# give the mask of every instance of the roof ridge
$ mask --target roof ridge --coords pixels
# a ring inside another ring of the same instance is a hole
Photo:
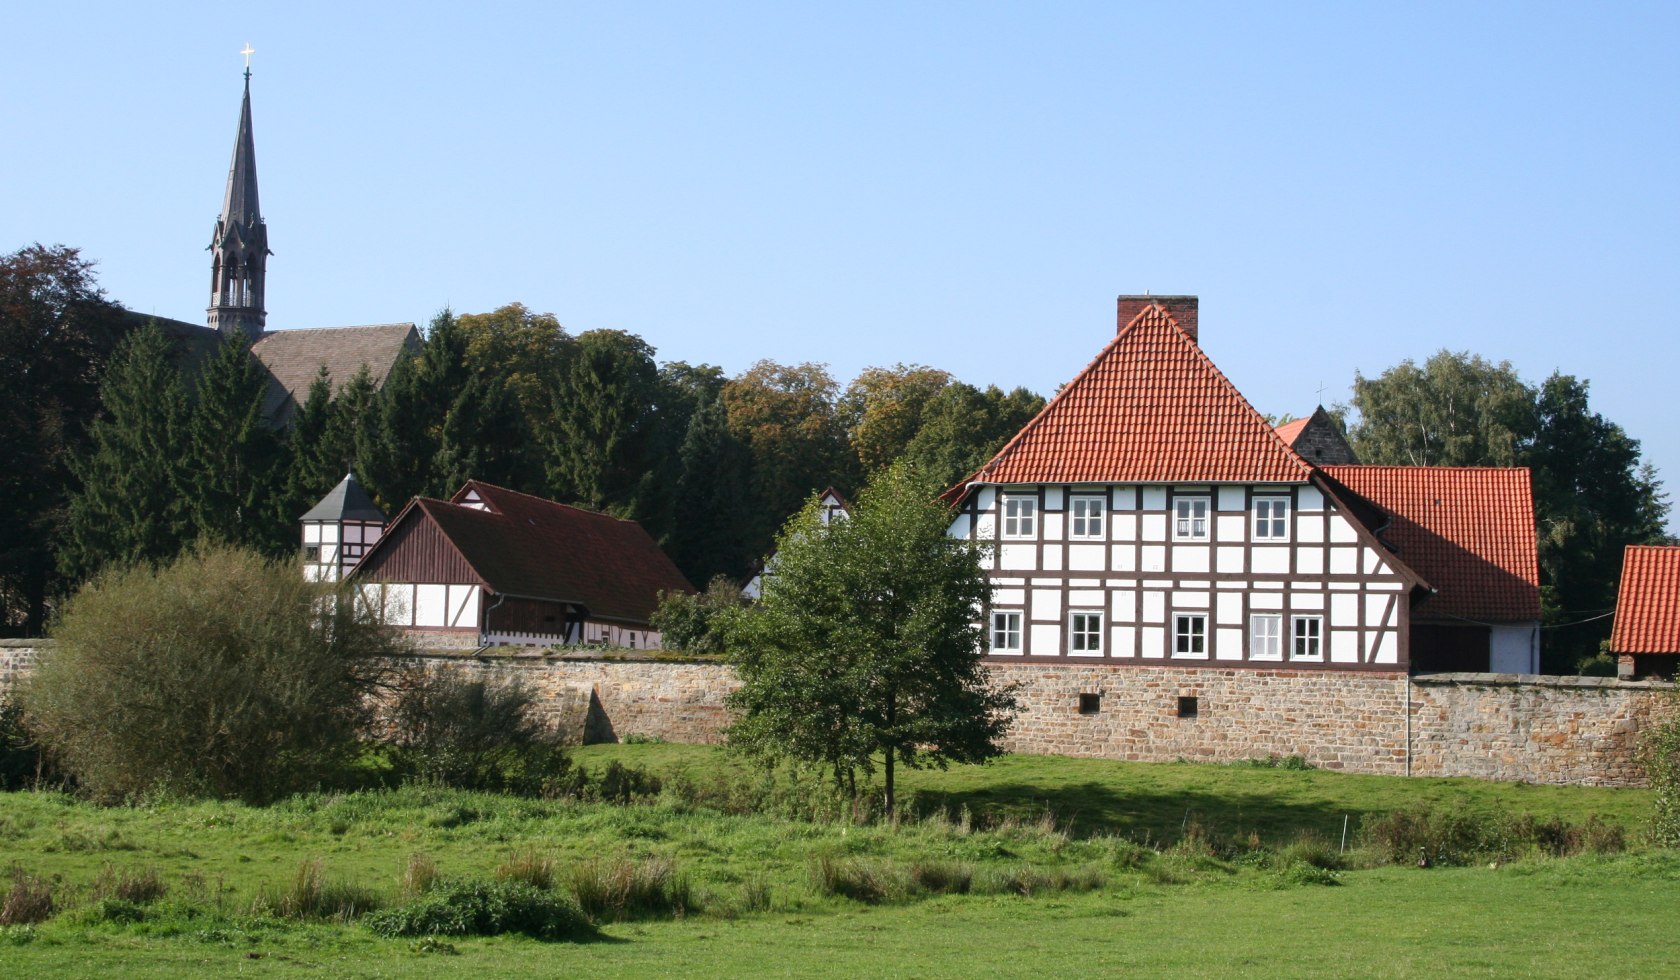
[[[1533,466],[1525,465],[1499,466],[1475,466],[1461,465],[1441,466],[1422,464],[1372,464],[1357,463],[1353,464],[1324,464],[1321,468],[1327,470],[1357,469],[1374,470],[1380,469],[1389,470],[1406,470],[1448,472],[1467,471],[1488,472],[1521,472],[1532,473]]]
[[[310,327],[292,327],[269,329],[264,332],[263,339],[279,334],[290,334],[335,331],[372,329],[399,327],[414,328],[415,324],[410,321],[395,321],[384,323]]]
[[[471,477],[466,484],[481,486],[491,490],[531,499],[547,506],[563,508],[587,515],[630,524],[640,524],[633,519],[620,517],[600,511],[561,502],[505,487]],[[450,504],[455,507],[463,505]]]

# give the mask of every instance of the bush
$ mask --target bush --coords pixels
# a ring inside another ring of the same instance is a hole
[[[370,914],[363,921],[377,935],[388,937],[461,936],[518,933],[549,940],[583,940],[597,935],[595,929],[574,905],[555,895],[518,880],[488,881],[452,880],[437,882],[432,889],[404,905]]]
[[[389,710],[389,758],[399,774],[457,788],[528,795],[565,795],[572,769],[570,756],[536,714],[537,695],[516,679],[468,679],[452,669],[432,670],[416,666],[399,675]]]
[[[22,706],[14,700],[0,701],[0,791],[6,791],[37,787],[62,782],[62,776],[51,767],[41,751],[38,741],[25,724]]]
[[[693,654],[720,654],[724,652],[723,637],[717,627],[721,614],[728,610],[743,607],[746,603],[739,584],[724,575],[714,577],[703,593],[664,592],[660,594],[658,607],[650,619],[650,625],[660,632],[663,648]]]
[[[1650,785],[1654,793],[1654,809],[1650,830],[1653,841],[1663,847],[1680,847],[1680,698],[1670,698],[1668,718],[1650,729],[1644,740],[1643,759]]]
[[[132,798],[158,791],[190,796],[236,797],[261,803],[337,776],[360,748],[357,739],[369,718],[367,707],[389,657],[399,651],[390,636],[351,602],[348,593],[305,581],[295,566],[230,546],[201,544],[162,568],[136,566],[104,572],[72,597],[52,631],[58,641],[20,690],[26,719],[50,754],[88,793],[104,799]]]

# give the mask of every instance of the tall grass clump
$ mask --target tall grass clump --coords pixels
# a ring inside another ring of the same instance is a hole
[[[810,876],[814,889],[823,897],[841,897],[869,904],[873,904],[904,897],[907,892],[907,882],[901,870],[890,862],[840,856],[824,851],[814,856],[811,861]]]
[[[1625,836],[1620,826],[1594,815],[1582,824],[1573,824],[1557,816],[1541,820],[1526,814],[1481,813],[1462,809],[1413,808],[1367,817],[1361,823],[1358,841],[1382,862],[1394,864],[1461,865],[1487,860],[1509,860],[1531,852],[1559,858],[1584,853],[1615,853],[1625,848]]]
[[[57,641],[19,690],[25,720],[48,752],[89,794],[109,801],[154,793],[267,801],[332,780],[360,753],[371,701],[398,643],[344,592],[304,580],[293,563],[268,560],[252,550],[203,542],[163,567],[137,565],[103,572],[70,598],[52,632]]]
[[[10,872],[10,884],[0,902],[0,926],[29,925],[43,922],[52,917],[57,909],[53,882],[26,872],[21,865],[14,864]]]
[[[520,881],[542,890],[551,890],[555,881],[555,865],[553,860],[533,850],[528,850],[515,855],[496,868],[495,875],[498,879]]]
[[[155,867],[148,865],[141,868],[119,868],[111,864],[105,864],[92,885],[92,896],[97,900],[111,899],[137,905],[146,905],[158,901],[167,893],[167,887]]]
[[[350,921],[383,905],[377,893],[352,883],[326,879],[320,860],[302,862],[290,883],[282,886],[265,888],[259,894],[256,905],[257,909],[287,919]]]
[[[568,878],[572,894],[582,912],[595,922],[610,922],[652,918],[683,917],[693,908],[692,886],[686,874],[680,873],[670,858],[656,857],[639,861],[627,858],[589,860],[573,867]]]

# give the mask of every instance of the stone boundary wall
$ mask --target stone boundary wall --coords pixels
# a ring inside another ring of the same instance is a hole
[[[1644,731],[1675,709],[1674,684],[1655,681],[1630,681],[1607,678],[1471,673],[1416,675],[1411,684],[1413,776],[1465,776],[1483,779],[1604,786],[1644,786],[1648,781],[1638,758]]]
[[[997,681],[1015,685],[1022,709],[1004,742],[1010,751],[1153,761],[1185,760],[1227,762],[1266,756],[1300,756],[1316,767],[1351,771],[1402,774],[1406,772],[1405,673],[1399,672],[1268,670],[1178,666],[990,664]],[[1081,695],[1097,695],[1095,712],[1081,713]],[[1194,716],[1180,715],[1180,698],[1195,698]]]
[[[1407,678],[1403,673],[1135,665],[1005,663],[988,665],[998,682],[1017,684],[1022,710],[1004,741],[1008,751],[1149,761],[1234,761],[1271,755],[1300,756],[1316,767],[1343,771],[1607,786],[1645,785],[1638,757],[1644,730],[1680,706],[1674,683],[1598,678],[1492,674],[1433,674]],[[729,719],[723,698],[739,686],[732,668],[722,662],[644,654],[546,653],[503,647],[485,651],[421,651],[413,659],[430,667],[483,676],[516,676],[539,692],[546,722],[572,742],[622,741],[636,734],[674,742],[719,743]],[[50,640],[0,640],[0,697],[26,674]],[[1179,715],[1179,698],[1196,698],[1195,717]]]

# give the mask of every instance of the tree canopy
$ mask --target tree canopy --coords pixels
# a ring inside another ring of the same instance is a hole
[[[726,618],[722,631],[743,685],[729,700],[741,715],[728,734],[731,742],[763,757],[792,759],[825,767],[839,787],[856,794],[858,775],[883,770],[886,810],[895,808],[894,767],[946,766],[951,762],[980,762],[992,757],[1016,705],[1012,693],[992,686],[983,665],[986,638],[977,621],[991,594],[976,545],[947,536],[949,513],[934,497],[943,488],[901,463],[882,472],[858,497],[850,518],[823,524],[814,495],[779,535],[773,569],[766,574],[761,601]]]

